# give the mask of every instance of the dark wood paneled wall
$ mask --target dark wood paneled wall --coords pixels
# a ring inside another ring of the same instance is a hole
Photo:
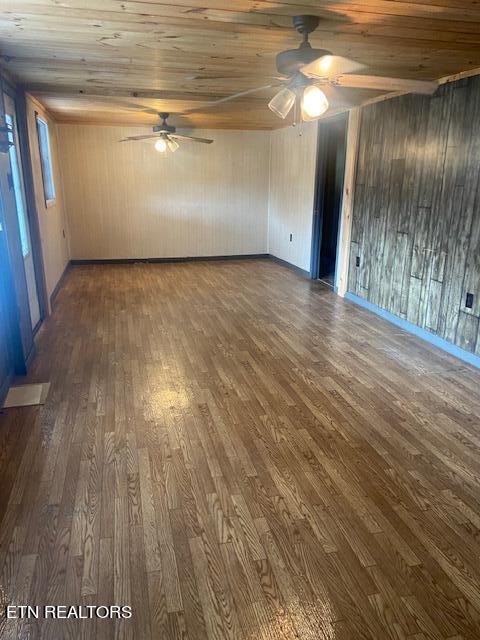
[[[349,291],[469,351],[480,353],[479,321],[480,309],[480,76],[441,86],[434,97],[406,96],[363,108],[355,193],[348,287]],[[474,293],[473,308],[466,308],[466,292]]]

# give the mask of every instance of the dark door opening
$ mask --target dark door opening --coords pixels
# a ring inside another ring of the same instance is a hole
[[[319,122],[318,139],[316,185],[313,223],[311,277],[319,279],[333,287],[335,283],[335,278],[340,219],[344,180],[346,145],[346,138],[348,122],[348,113],[339,115]]]

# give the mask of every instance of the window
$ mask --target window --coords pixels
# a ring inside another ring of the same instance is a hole
[[[55,187],[53,177],[53,173],[50,149],[48,126],[47,122],[42,119],[37,115],[36,117],[38,134],[39,145],[45,200],[47,204],[55,199]]]
[[[23,257],[28,256],[30,251],[29,240],[29,236],[27,226],[26,208],[24,200],[20,169],[15,143],[14,132],[14,122],[11,114],[5,113],[5,119],[8,129],[9,151],[11,171],[11,177],[15,200],[19,227],[21,244]]]

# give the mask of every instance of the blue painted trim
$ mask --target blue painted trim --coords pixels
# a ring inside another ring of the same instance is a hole
[[[410,333],[441,349],[467,363],[475,367],[480,368],[480,357],[461,348],[439,337],[434,334],[411,323],[385,310],[370,302],[351,293],[347,292],[345,298],[354,303],[383,318]]]
[[[70,260],[65,267],[63,272],[59,279],[50,296],[50,304],[52,310],[55,303],[59,292],[65,282],[67,274],[71,268],[72,265]]]
[[[0,386],[0,412],[1,412],[5,399],[11,385],[13,379],[13,375],[8,375],[7,377]]]

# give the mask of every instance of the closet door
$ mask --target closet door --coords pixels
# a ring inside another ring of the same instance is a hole
[[[7,243],[2,194],[0,190],[0,407],[7,392],[16,367],[16,357],[23,355],[20,342],[20,335],[18,329],[18,317]]]
[[[11,181],[10,188],[13,193],[20,237],[22,254],[26,279],[32,330],[40,324],[41,316],[36,281],[36,276],[29,222],[23,178],[22,163],[18,134],[17,121],[14,99],[5,93],[4,98],[6,123],[9,129],[8,135],[10,143],[9,152]]]

